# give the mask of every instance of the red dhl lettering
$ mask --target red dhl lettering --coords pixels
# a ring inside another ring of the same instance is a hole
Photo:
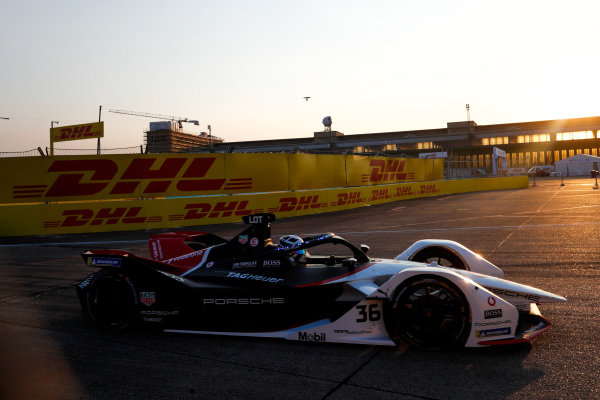
[[[90,209],[75,209],[63,211],[62,216],[64,217],[62,221],[46,221],[45,225],[49,227],[72,227],[104,225],[129,224],[137,224],[162,221],[162,216],[153,216],[145,217],[143,211],[143,206],[131,207],[103,208],[97,211]],[[249,201],[233,201],[231,202],[218,202],[213,205],[206,203],[191,203],[184,206],[187,211],[183,216],[180,214],[170,215],[168,219],[175,220],[183,219],[187,220],[194,219],[211,218],[209,219],[235,216],[237,217],[252,214],[253,210],[247,208]]]
[[[396,181],[399,180],[406,180],[407,174],[403,172],[405,164],[405,160],[384,160],[372,159],[369,166],[373,167],[369,180],[371,182]]]
[[[397,190],[396,195],[399,197],[409,196],[413,195],[412,190],[413,189],[409,186],[406,186],[402,187],[398,187]]]
[[[218,202],[213,206],[208,203],[196,203],[188,204],[183,208],[189,211],[183,216],[183,220],[209,218],[229,217],[233,215],[238,216],[243,216],[251,214],[252,210],[246,208],[248,204],[248,201],[233,201],[231,202]]]
[[[338,193],[337,196],[338,200],[336,205],[341,206],[343,205],[359,203],[365,201],[365,199],[360,198],[360,192],[352,192],[348,193]]]
[[[101,131],[92,131],[93,123],[88,125],[83,125],[79,126],[69,127],[60,128],[60,134],[54,136],[54,140],[59,141],[98,136],[101,134]]]
[[[323,203],[319,203],[319,197],[317,194],[312,196],[302,196],[298,198],[292,197],[280,198],[279,201],[280,203],[279,212],[282,212],[298,210],[314,209],[323,207],[325,205]]]
[[[376,201],[377,200],[387,199],[391,197],[389,194],[388,189],[380,189],[376,190],[373,190],[372,193],[372,200]]]
[[[90,160],[64,160],[54,161],[47,171],[53,173],[60,173],[46,193],[45,197],[91,196],[108,189],[110,195],[130,195],[134,194],[153,195],[160,195],[171,189],[181,192],[216,191],[221,190],[226,183],[226,179],[203,179],[211,168],[216,158],[195,158],[188,162],[189,158],[167,158],[160,164],[156,158],[134,158],[119,177],[118,163],[108,159]],[[252,187],[252,178],[243,178],[245,190]],[[177,178],[181,173],[181,178]],[[235,189],[235,185],[230,188]]]
[[[435,184],[432,184],[428,185],[421,185],[420,188],[420,193],[422,194],[437,193],[438,191]]]
[[[123,223],[123,224],[142,223],[146,222],[147,218],[138,216],[142,208],[143,207],[120,207],[115,209],[109,208],[102,208],[96,213],[90,209],[65,210],[61,215],[65,217],[60,226],[63,227],[69,227],[89,225],[114,224]]]

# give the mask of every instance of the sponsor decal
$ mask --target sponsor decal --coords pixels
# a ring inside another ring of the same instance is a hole
[[[140,310],[140,315],[153,316],[174,316],[179,314],[179,311],[171,311],[151,310],[142,310],[141,312]]]
[[[285,304],[285,298],[203,298],[203,305],[261,305],[270,304],[274,305],[281,304]]]
[[[319,195],[308,195],[310,196],[291,197],[280,198],[279,201],[280,203],[279,212],[299,211],[300,210],[315,209],[327,207],[328,203],[324,203],[319,201]]]
[[[143,320],[145,322],[160,323],[162,322],[162,318],[160,317],[144,317]]]
[[[90,283],[92,279],[95,275],[96,274],[91,274],[90,276],[81,282],[77,285],[80,289],[85,289]]]
[[[156,293],[154,292],[140,292],[140,302],[149,307],[149,306],[153,305],[156,301]]]
[[[324,333],[315,333],[299,332],[298,335],[298,340],[302,341],[319,342],[326,342],[326,334]]]
[[[357,192],[339,193],[337,195],[337,202],[332,204],[335,206],[339,206],[348,205],[365,202],[368,200],[361,197],[361,191],[355,191]]]
[[[256,267],[257,265],[257,261],[244,261],[240,262],[236,262],[233,264],[233,268],[235,269],[240,268],[247,268]]]
[[[485,310],[484,313],[484,319],[502,318],[502,309],[492,309],[490,310]]]
[[[540,296],[534,295],[535,294],[522,293],[506,289],[492,288],[485,288],[495,294],[501,296],[511,297],[513,298],[526,300],[530,302],[536,302],[536,303],[540,301]]]
[[[263,260],[263,267],[278,267],[281,265],[281,261],[278,259],[274,260]]]
[[[338,334],[355,335],[359,335],[372,334],[373,332],[369,330],[352,330],[342,329],[344,330],[339,329],[338,330],[334,330],[334,333]]]
[[[161,160],[157,157],[146,157],[134,158],[125,167],[110,159],[98,159],[56,160],[50,166],[46,172],[59,174],[44,195],[47,197],[86,196],[96,195],[102,192],[109,195],[123,195],[139,193],[158,195],[169,192],[190,194],[203,191],[238,190],[252,188],[253,181],[252,177],[227,179],[221,178],[207,180],[206,176],[216,160],[216,157],[171,157]],[[40,193],[35,197],[41,197],[44,193]],[[55,130],[66,130],[62,127]],[[74,132],[76,136],[80,133]]]
[[[163,262],[168,264],[177,263],[175,262],[194,258],[200,258],[200,262],[196,265],[198,266],[202,265],[206,260],[211,248],[206,248],[204,249],[198,250],[193,252],[176,257],[165,260]]]
[[[484,330],[476,330],[476,337],[479,338],[483,338],[487,337],[496,336],[510,335],[511,334],[511,330],[510,326],[505,328],[499,328]]]
[[[248,243],[249,237],[248,239],[248,235],[239,235],[238,242],[243,245],[247,243]]]
[[[104,122],[96,122],[94,123],[83,124],[77,125],[73,125],[55,128],[51,128],[50,133],[51,137],[51,141],[55,142],[75,140],[92,138],[103,137],[103,132]]]
[[[496,302],[495,298],[491,297],[488,297],[488,303],[490,306],[494,306],[496,303]]]
[[[259,242],[258,238],[254,237],[250,240],[250,246],[254,247],[258,246]]]
[[[478,323],[474,323],[474,326],[492,326],[497,325],[510,324],[511,322],[511,320],[506,320],[502,321],[484,322]]]
[[[89,258],[88,259],[88,265],[109,266],[117,266],[115,267],[121,266],[121,258],[96,257],[91,257]]]
[[[152,247],[153,258],[156,260],[162,260],[163,258],[162,245],[161,247],[160,241],[156,240],[158,241],[151,241]]]
[[[233,272],[228,272],[227,277],[230,278],[261,281],[272,283],[278,283],[283,281],[285,279],[281,278],[277,278],[259,275],[253,274]]]
[[[372,169],[370,174],[363,174],[361,177],[362,182],[367,183],[381,183],[403,181],[414,178],[414,173],[408,173],[404,172],[404,169],[406,162],[405,160],[393,160],[372,159],[369,165]]]
[[[263,216],[259,215],[253,215],[248,218],[249,223],[252,224],[261,224],[263,221]]]
[[[214,266],[214,262],[212,261],[210,261],[210,262],[206,264],[206,268],[209,269],[207,268],[212,268]]]

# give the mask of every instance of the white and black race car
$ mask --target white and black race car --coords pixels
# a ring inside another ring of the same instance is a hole
[[[541,316],[537,304],[567,301],[564,297],[503,279],[503,271],[459,243],[445,240],[425,240],[417,242],[393,259],[372,258],[367,254],[368,246],[357,247],[332,232],[293,240],[288,237],[276,244],[271,239],[271,223],[276,217],[272,214],[256,214],[243,217],[249,227],[229,241],[207,232],[173,232],[154,235],[149,241],[151,259],[118,250],[91,250],[82,255],[87,265],[99,269],[76,286],[83,310],[91,315],[100,327],[119,330],[132,326],[160,329],[169,332],[280,338],[301,341],[347,343],[394,346],[403,342],[420,349],[432,350],[456,346],[478,347],[528,341],[550,327],[551,323]]]

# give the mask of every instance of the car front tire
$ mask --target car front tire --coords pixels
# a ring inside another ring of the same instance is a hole
[[[415,348],[430,351],[463,346],[469,336],[471,323],[469,304],[464,295],[454,284],[447,280],[436,276],[427,276],[414,279],[402,285],[394,295],[386,313],[386,327],[391,338],[397,344],[404,342]]]

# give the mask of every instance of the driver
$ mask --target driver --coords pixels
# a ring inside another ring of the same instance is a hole
[[[280,246],[291,247],[298,247],[305,242],[299,236],[295,235],[287,235],[282,237],[281,237],[279,242]],[[292,263],[301,264],[307,264],[307,259],[308,253],[305,249],[298,250],[289,252],[288,255]]]

